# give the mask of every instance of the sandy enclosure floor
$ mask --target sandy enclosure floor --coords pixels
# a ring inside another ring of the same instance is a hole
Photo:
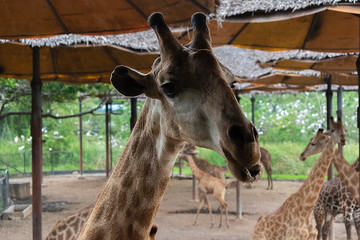
[[[156,217],[155,222],[159,229],[157,235],[157,240],[182,240],[186,239],[199,240],[209,239],[214,240],[226,239],[229,240],[236,239],[247,240],[251,239],[253,229],[259,216],[273,211],[277,209],[291,193],[295,192],[302,183],[294,181],[274,181],[274,190],[266,190],[267,180],[262,180],[254,184],[252,189],[248,189],[243,186],[241,192],[243,215],[242,219],[236,219],[236,192],[235,188],[228,188],[226,194],[226,200],[229,205],[229,220],[230,228],[224,227],[218,228],[220,216],[218,213],[214,213],[214,220],[215,224],[214,228],[210,228],[210,217],[205,208],[199,216],[199,221],[197,226],[193,226],[193,222],[195,218],[196,201],[192,200],[192,180],[180,180],[172,179],[169,183],[158,213]],[[102,186],[105,180],[105,175],[85,175],[85,180],[78,180],[77,176],[71,175],[65,176],[52,176],[44,177],[42,191],[44,204],[54,210],[53,212],[43,212],[42,219],[43,240],[46,237],[58,220],[75,212],[80,210],[89,205],[94,201]],[[32,239],[32,224],[31,215],[25,219],[19,220],[14,220],[0,221],[0,240],[28,240]],[[346,239],[345,227],[343,223],[338,222],[334,224],[335,239]],[[214,197],[209,195],[209,199],[215,212],[218,208],[219,204]],[[357,235],[353,226],[352,230],[353,238]],[[28,177],[26,180],[32,181]]]

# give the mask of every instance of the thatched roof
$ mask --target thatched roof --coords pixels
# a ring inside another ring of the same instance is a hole
[[[16,43],[17,42],[28,45],[32,47],[49,47],[64,46],[77,45],[79,44],[91,46],[102,45],[114,45],[140,51],[149,51],[149,52],[158,50],[158,42],[155,34],[153,30],[148,30],[146,31],[115,35],[97,36],[93,36],[74,34],[68,34],[55,36],[51,37],[41,38],[30,38],[20,39],[17,41],[10,41]],[[0,41],[0,43],[9,41],[5,40]]]
[[[358,1],[356,0],[302,0],[273,0],[269,1],[255,0],[222,0],[220,6],[217,8],[216,15],[219,18],[223,18],[241,14],[256,12],[263,12],[270,13],[268,12],[288,11],[292,12],[310,7],[315,7],[327,5],[336,5],[340,3],[354,3]]]
[[[232,46],[224,46],[220,47],[213,48],[215,54],[219,61],[229,68],[234,74],[239,77],[244,78],[254,79],[267,74],[272,73],[280,72],[293,73],[307,75],[318,75],[321,73],[314,71],[310,70],[306,71],[284,71],[274,70],[270,68],[263,68],[259,66],[258,62],[267,62],[271,60],[286,59],[298,58],[302,59],[306,58],[317,59],[321,59],[344,55],[339,53],[329,53],[315,52],[295,50],[289,51],[280,51],[272,52],[256,50],[244,49]]]
[[[249,79],[255,79],[265,75],[284,71],[276,70],[269,68],[263,68],[259,66],[258,62],[267,62],[271,60],[286,59],[322,59],[345,55],[346,54],[334,53],[328,53],[304,51],[300,50],[284,51],[278,51],[272,52],[239,48],[228,45],[227,46],[215,47],[213,50],[217,58],[234,73],[237,77]],[[155,33],[151,30],[141,32],[117,35],[99,36],[89,36],[73,34],[63,35],[45,38],[33,39],[21,39],[17,41],[0,40],[0,43],[10,42],[23,44],[31,46],[45,47],[68,46],[103,46],[114,45],[132,49],[141,52],[151,52],[158,51],[158,43]],[[299,74],[315,76],[320,76],[319,72],[309,70],[307,71],[300,71],[293,72],[286,71],[289,74]]]

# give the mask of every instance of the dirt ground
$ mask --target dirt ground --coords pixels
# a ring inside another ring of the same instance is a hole
[[[276,210],[291,193],[297,190],[302,183],[294,181],[274,181],[274,190],[266,190],[267,180],[262,180],[254,184],[252,189],[248,189],[242,185],[241,191],[241,195],[243,215],[242,219],[238,220],[235,215],[236,209],[236,192],[235,188],[228,188],[226,194],[226,200],[229,205],[229,218],[230,228],[224,227],[218,228],[220,214],[214,213],[215,228],[210,228],[210,218],[206,210],[202,211],[199,217],[199,225],[193,226],[195,215],[196,201],[192,200],[192,180],[182,180],[172,179],[169,184],[156,217],[155,222],[159,229],[157,235],[157,240],[182,240],[186,239],[199,240],[209,239],[210,240],[225,239],[230,240],[234,239],[247,240],[251,239],[253,229],[259,216]],[[44,211],[42,217],[42,234],[44,239],[58,220],[79,210],[91,204],[95,199],[105,180],[105,175],[85,175],[85,179],[79,180],[76,175],[67,175],[65,176],[50,176],[44,177],[42,190],[43,198],[43,207],[48,208],[54,212],[48,212]],[[32,239],[32,222],[31,215],[26,218],[21,220],[6,220],[0,221],[0,240],[28,240]],[[346,239],[345,227],[343,223],[338,222],[334,224],[335,239]],[[213,196],[208,196],[215,212],[219,205]],[[355,237],[355,230],[352,228],[353,237]],[[31,178],[26,179],[31,182]]]

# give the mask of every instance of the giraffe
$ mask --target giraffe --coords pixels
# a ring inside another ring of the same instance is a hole
[[[90,212],[92,208],[92,205],[91,205],[77,212],[58,221],[49,234],[46,238],[46,240],[74,240],[79,233],[81,229],[81,228]],[[155,240],[156,238],[156,233],[158,229],[158,227],[154,224],[151,228],[151,229],[148,236],[148,240]]]
[[[338,150],[335,150],[334,159],[333,157],[333,162],[338,171],[338,175],[344,183],[353,198],[360,204],[359,174],[358,172],[360,168],[358,163],[359,161],[359,157],[356,161],[356,168],[352,167]],[[327,135],[330,133],[325,133],[316,139],[316,143],[313,143],[307,146],[304,151],[301,155],[300,158],[306,159],[307,156],[318,153],[322,151],[324,147],[324,141],[326,141]],[[345,141],[345,135],[342,140]],[[311,143],[312,139],[310,142]]]
[[[269,151],[264,148],[260,147],[261,156],[260,160],[264,167],[267,173],[268,177],[268,185],[267,190],[272,190],[273,188],[272,170],[271,167],[271,157]]]
[[[222,220],[223,212],[225,212],[225,218],[227,227],[229,227],[228,220],[228,205],[224,199],[225,197],[226,188],[227,184],[219,178],[215,177],[204,171],[199,168],[196,164],[194,160],[194,155],[185,154],[181,155],[187,160],[192,171],[198,182],[199,198],[199,202],[197,208],[196,219],[195,217],[194,225],[197,225],[199,213],[201,209],[203,201],[207,206],[211,221],[211,228],[214,224],[212,216],[212,210],[209,200],[208,202],[207,194],[213,194],[215,198],[219,201],[220,205],[220,220],[219,227],[223,226],[222,225]]]
[[[80,232],[82,226],[86,220],[88,215],[92,208],[92,205],[91,205],[77,212],[58,221],[49,234],[46,238],[46,240],[69,240],[76,239],[77,234]]]
[[[335,123],[332,118],[330,121],[330,126],[332,133],[327,145],[325,149],[314,166],[308,177],[300,187],[297,192],[293,193],[282,205],[279,209],[267,215],[260,217],[254,229],[253,240],[265,239],[316,239],[317,231],[313,223],[310,215],[313,209],[323,184],[324,178],[326,174],[335,150],[335,144],[342,141],[341,137],[345,131],[341,121]]]
[[[271,156],[269,152],[269,151],[262,147],[260,147],[261,156],[260,161],[264,167],[267,173],[268,179],[268,183],[267,190],[272,190],[273,188],[272,170],[271,167]],[[252,188],[251,183],[248,183],[247,186],[247,188]]]
[[[243,181],[257,181],[261,168],[259,163],[260,155],[257,132],[253,124],[247,119],[240,108],[230,87],[234,77],[231,72],[219,63],[212,51],[209,31],[206,16],[200,12],[192,15],[193,35],[190,45],[184,46],[179,43],[166,24],[161,13],[153,13],[149,18],[149,24],[155,32],[159,43],[160,57],[154,61],[151,72],[144,74],[125,66],[117,66],[111,74],[111,83],[117,91],[127,96],[136,96],[144,93],[147,97],[140,115],[129,139],[111,175],[104,185],[87,220],[78,236],[78,240],[105,239],[145,239],[153,221],[170,178],[172,168],[175,162],[177,155],[187,142],[216,151],[227,160],[227,165],[234,176]]]
[[[321,191],[318,199],[314,208],[314,215],[316,223],[316,227],[318,231],[318,235],[317,239],[321,239],[326,240],[332,223],[336,215],[341,214],[343,215],[347,237],[348,240],[352,240],[351,233],[351,216],[353,219],[354,223],[356,231],[357,231],[358,239],[360,239],[359,223],[360,211],[360,207],[356,200],[352,198],[350,193],[347,189],[340,177],[336,177],[324,183],[323,187]]]
[[[360,204],[360,199],[359,178],[359,174],[347,161],[340,152],[341,151],[335,151],[333,162],[338,171],[338,174],[342,180],[349,191],[352,197]],[[355,161],[357,162],[360,160],[358,159]]]
[[[347,239],[351,239],[351,216],[353,218],[358,237],[360,239],[359,219],[360,215],[360,206],[357,202],[351,195],[347,188],[338,175],[337,177],[326,182],[324,184],[314,209],[314,215],[318,232],[318,239],[326,239],[332,222],[335,216],[339,214],[343,215],[347,235]],[[319,129],[315,137],[312,138],[309,143],[301,154],[300,158],[303,162],[307,157],[323,151],[329,139],[329,135],[323,132],[323,129]],[[350,166],[358,172],[359,161],[357,160]]]
[[[178,156],[178,158],[187,160],[185,155],[192,155],[195,163],[198,168],[214,177],[221,179],[224,182],[226,182],[226,177],[225,173],[227,172],[227,168],[226,168],[216,165],[208,163],[209,162],[204,159],[198,158],[196,156],[199,152],[194,145],[190,144],[186,144],[184,148],[183,148]]]

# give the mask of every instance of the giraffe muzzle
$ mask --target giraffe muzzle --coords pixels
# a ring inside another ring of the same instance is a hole
[[[262,166],[258,162],[252,166],[250,167],[246,167],[241,163],[246,160],[246,156],[245,159],[238,159],[236,160],[231,154],[231,153],[223,148],[223,150],[225,157],[226,158],[228,167],[230,171],[234,176],[236,178],[244,182],[254,182],[260,179]],[[260,159],[260,152],[258,156],[250,156],[252,157]]]

